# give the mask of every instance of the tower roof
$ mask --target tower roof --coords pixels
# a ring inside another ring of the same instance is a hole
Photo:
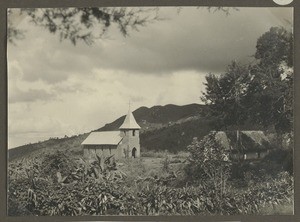
[[[130,108],[129,107],[128,113],[125,118],[124,122],[123,123],[120,127],[119,129],[139,129],[141,128],[137,123],[131,111],[130,112]]]

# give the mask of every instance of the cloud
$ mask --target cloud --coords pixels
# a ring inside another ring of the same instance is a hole
[[[8,99],[10,103],[23,102],[45,101],[55,98],[55,95],[50,93],[45,90],[39,89],[29,89],[28,91],[24,91],[20,90],[17,88],[14,89],[16,90],[12,90],[10,91]]]
[[[23,41],[26,43],[18,46],[9,45],[9,58],[12,58],[17,61],[21,65],[23,73],[23,80],[32,82],[34,81],[41,80],[51,84],[67,80],[70,76],[77,75],[88,75],[90,70],[93,68],[92,59],[89,59],[90,54],[82,54],[81,50],[69,44],[65,44],[61,43],[51,35],[44,33],[40,35],[37,39],[31,31],[31,35],[27,36],[26,40]],[[33,29],[36,31],[37,28]]]
[[[8,63],[8,102],[11,103],[26,102],[26,103],[30,102],[39,101],[47,101],[56,97],[53,93],[48,91],[46,86],[45,85],[40,83],[41,82],[30,83],[32,82],[26,82],[22,81],[22,77],[24,76],[23,70],[21,65],[18,61],[14,60],[13,60]]]
[[[32,117],[21,119],[19,119],[19,121],[13,123],[15,124],[10,124],[9,127],[10,131],[14,133],[14,134],[35,133],[41,133],[39,134],[47,133],[55,131],[57,132],[61,132],[61,128],[62,130],[64,124],[56,119],[53,118],[48,116],[37,117],[39,118]]]
[[[51,85],[51,90],[57,94],[58,95],[66,94],[71,93],[81,93],[85,92],[86,93],[90,93],[94,91],[90,86],[80,79],[78,78],[74,78],[74,76],[68,79],[68,81],[65,81],[61,82]]]
[[[15,118],[14,120],[10,119],[8,128],[9,132],[9,146],[10,148],[25,144],[32,143],[45,140],[51,137],[61,137],[65,135],[73,135],[77,133],[73,126],[71,126],[57,119],[46,115],[47,116],[28,116],[24,118],[14,116]]]
[[[27,30],[26,39],[18,41],[15,46],[8,44],[9,145],[10,147],[58,136],[71,135],[90,131],[98,128],[125,114],[128,108],[128,101],[132,102],[132,110],[142,106],[149,106],[171,104],[182,105],[201,102],[199,98],[204,90],[205,75],[209,72],[221,73],[232,60],[238,60],[244,62],[251,60],[254,53],[257,38],[273,26],[284,25],[285,19],[292,18],[292,8],[242,8],[238,11],[234,11],[228,16],[220,12],[210,13],[205,9],[197,9],[193,7],[186,7],[178,14],[176,8],[160,7],[160,14],[168,19],[149,24],[138,32],[131,31],[130,37],[124,38],[113,25],[108,34],[109,38],[96,41],[94,45],[90,46],[80,43],[74,46],[69,42],[59,42],[58,37],[41,28],[36,27],[24,19],[19,23],[19,28]]]
[[[94,68],[103,69],[112,69],[142,74],[169,74],[176,71],[191,70],[202,72],[222,72],[232,60],[251,61],[254,53],[257,38],[265,32],[272,26],[284,25],[283,18],[292,17],[291,9],[281,9],[282,13],[278,13],[278,9],[266,8],[242,8],[238,11],[232,11],[228,17],[222,12],[211,13],[206,9],[199,9],[192,7],[184,7],[179,14],[175,8],[165,7],[160,9],[160,16],[168,19],[157,21],[141,28],[139,32],[131,31],[130,36],[125,39],[113,25],[107,34],[112,38],[103,39],[90,46],[78,43],[75,47],[69,42],[58,42],[58,36],[50,34],[45,30],[28,23],[25,19],[19,27],[28,30],[25,40],[19,41],[17,46],[9,46],[10,56],[18,60],[22,66],[24,74],[23,79],[27,81],[42,80],[49,83],[54,83],[67,80],[72,75],[89,76]]]
[[[253,59],[251,56],[255,53],[256,39],[265,32],[272,26],[284,25],[283,23],[271,14],[272,9],[242,8],[238,11],[233,11],[231,15],[227,16],[223,12],[210,13],[206,10],[201,10],[194,8],[184,8],[179,15],[174,8],[163,8],[161,11],[162,15],[171,18],[150,25],[144,28],[139,33],[132,33],[131,37],[110,42],[109,46],[103,48],[99,55],[102,59],[98,61],[101,67],[118,69],[147,74],[163,74],[186,70],[193,70],[201,72],[222,72],[232,60],[239,60],[246,62]]]
[[[141,96],[131,96],[130,99],[131,97],[131,101],[137,103],[138,102],[139,103],[145,101],[145,97]]]
[[[9,138],[10,144],[20,145],[32,141],[44,140],[52,137],[68,135],[72,135],[100,128],[104,125],[127,113],[128,107],[128,102],[131,101],[131,107],[134,110],[142,106],[164,105],[170,103],[181,105],[198,102],[202,83],[204,76],[194,72],[180,72],[159,77],[150,75],[139,75],[122,72],[116,72],[113,70],[94,70],[93,77],[85,78],[85,84],[89,86],[90,90],[63,93],[56,99],[45,102],[40,101],[26,102],[21,103],[19,102],[9,104]],[[72,82],[77,82],[78,76],[73,78]],[[161,94],[164,97],[159,101]]]
[[[66,80],[50,82],[44,81],[38,78],[33,81],[29,81],[26,79],[24,79],[24,67],[20,61],[16,60],[10,59],[8,63],[8,99],[9,103],[16,103],[20,102],[27,103],[32,103],[38,101],[47,102],[60,99],[64,94],[84,92],[88,93],[93,90],[78,76],[74,75],[68,76]]]

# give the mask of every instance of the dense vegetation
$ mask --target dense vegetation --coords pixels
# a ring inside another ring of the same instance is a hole
[[[267,157],[262,161],[269,161],[265,166],[263,162],[253,163],[264,173],[253,173],[252,169],[246,166],[239,168],[239,177],[234,173],[233,168],[237,169],[233,163],[224,161],[222,165],[218,160],[218,152],[212,152],[202,155],[204,150],[214,150],[217,146],[208,144],[216,144],[206,136],[200,143],[196,142],[189,146],[190,155],[181,157],[169,156],[161,158],[161,163],[157,166],[150,165],[147,169],[147,157],[140,159],[123,159],[115,165],[101,158],[91,161],[82,159],[80,153],[61,151],[56,151],[46,154],[41,153],[34,158],[25,158],[9,163],[9,170],[8,211],[9,215],[117,215],[174,215],[255,214],[292,213],[293,199],[293,177],[279,167],[274,167],[270,170],[270,165],[275,166],[275,162]],[[206,157],[210,157],[208,161],[203,161]],[[278,166],[282,165],[279,160]]]
[[[213,130],[213,121],[209,119],[201,118],[196,118],[189,121],[184,122],[162,127],[162,128],[150,131],[145,132],[140,135],[141,145],[145,150],[153,150],[158,151],[163,150],[167,150],[174,153],[181,151],[190,144],[194,137],[198,137],[201,138],[206,135],[209,131]]]

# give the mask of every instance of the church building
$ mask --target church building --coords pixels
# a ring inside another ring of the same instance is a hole
[[[132,113],[129,108],[129,110],[122,125],[120,126],[118,131],[113,131],[91,132],[90,134],[81,144],[83,148],[85,158],[96,158],[96,155],[101,156],[107,157],[113,155],[115,159],[119,159],[123,157],[130,158],[135,158],[140,157],[140,146],[139,133],[140,127],[137,123]]]

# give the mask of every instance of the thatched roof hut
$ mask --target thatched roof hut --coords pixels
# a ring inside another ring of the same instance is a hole
[[[230,150],[232,155],[240,158],[241,154],[244,159],[251,159],[260,158],[266,155],[271,148],[269,139],[268,139],[263,131],[239,131],[239,133],[236,131],[215,131],[215,138],[218,143],[226,150]]]

